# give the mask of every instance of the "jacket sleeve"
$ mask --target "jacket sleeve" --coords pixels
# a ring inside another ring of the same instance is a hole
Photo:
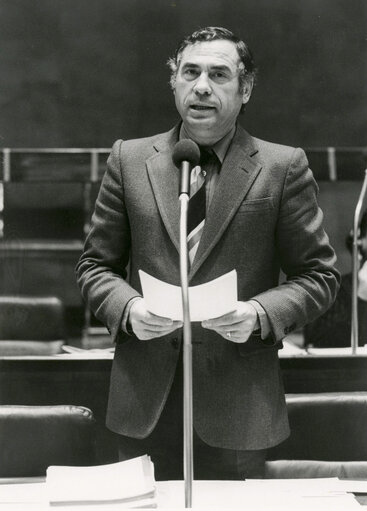
[[[339,287],[340,277],[334,266],[336,259],[336,255],[322,226],[323,214],[317,203],[318,188],[311,171],[308,167],[308,162],[304,151],[300,149],[295,149],[291,158],[284,184],[275,236],[276,250],[282,270],[286,277],[285,282],[254,297],[262,306],[266,312],[270,322],[274,342],[278,341],[295,329],[302,327],[326,311],[334,302]]]
[[[122,141],[118,140],[113,147],[107,163],[107,170],[102,181],[92,218],[90,231],[86,239],[83,252],[76,266],[77,281],[83,297],[95,315],[108,329],[112,336],[113,341],[120,341],[129,336],[121,330],[121,320],[127,303],[139,293],[130,286],[126,280],[130,251],[130,230],[129,221],[124,201],[124,192],[120,160],[120,154]]]

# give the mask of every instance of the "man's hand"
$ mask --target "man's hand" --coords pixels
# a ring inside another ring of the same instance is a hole
[[[202,326],[215,331],[220,335],[227,340],[238,343],[243,343],[247,341],[253,331],[260,326],[256,310],[251,303],[238,301],[236,310],[230,313],[224,315],[218,318],[207,320],[202,322]]]
[[[135,335],[141,340],[147,340],[169,334],[176,329],[181,327],[183,323],[179,321],[174,321],[170,318],[166,318],[150,313],[146,308],[144,299],[138,299],[132,305],[129,314],[130,325]]]

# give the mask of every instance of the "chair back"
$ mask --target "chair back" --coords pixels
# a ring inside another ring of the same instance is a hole
[[[347,477],[367,477],[367,392],[343,392],[335,393],[289,394],[286,397],[291,433],[285,441],[269,450],[267,468],[268,477],[328,477],[332,476]]]
[[[6,478],[17,477],[29,477],[44,476],[49,465],[67,465],[82,466],[95,464],[95,420],[90,409],[80,406],[67,405],[45,406],[34,406],[0,405],[0,477]]]
[[[0,356],[27,355],[50,355],[61,352],[61,347],[65,342],[65,333],[64,310],[61,300],[56,297],[50,296],[46,297],[26,296],[0,296]]]

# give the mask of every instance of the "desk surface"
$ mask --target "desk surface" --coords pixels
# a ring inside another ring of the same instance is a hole
[[[353,354],[351,347],[335,348],[310,348],[306,349],[295,346],[285,342],[284,348],[279,351],[279,358],[282,360],[286,359],[290,360],[297,359],[310,359],[327,358],[331,359],[338,358],[356,358],[367,359],[367,347],[358,347],[356,354]],[[23,360],[39,361],[56,360],[64,361],[89,360],[112,360],[114,355],[113,348],[99,349],[80,349],[74,348],[74,351],[51,355],[0,356],[0,361]],[[67,347],[73,350],[73,347]]]
[[[342,492],[342,482],[336,479],[314,480],[285,480],[241,481],[193,481],[193,509],[241,509],[254,511],[277,510],[305,510],[309,511],[313,509],[328,511],[360,509],[367,501],[361,502],[359,495],[357,500],[353,494]],[[24,479],[0,480],[0,506],[2,511],[39,510],[51,509],[47,499],[46,486],[43,478],[28,478]],[[167,481],[156,483],[157,492],[156,499],[158,508],[167,509],[184,509],[184,481]],[[113,509],[118,510],[125,508],[119,503],[95,504],[91,505],[79,504],[65,506],[57,504],[58,511],[68,510],[73,511],[85,510],[106,511]],[[12,486],[16,489],[14,500],[11,502]]]

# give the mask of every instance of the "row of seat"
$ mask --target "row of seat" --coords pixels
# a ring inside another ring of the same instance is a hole
[[[286,396],[291,429],[291,435],[284,443],[270,449],[266,466],[266,478],[320,477],[367,478],[367,391],[345,393],[295,394]],[[44,476],[49,465],[98,465],[107,461],[96,456],[96,421],[91,410],[81,406],[33,406],[1,405],[0,410],[0,478]]]

